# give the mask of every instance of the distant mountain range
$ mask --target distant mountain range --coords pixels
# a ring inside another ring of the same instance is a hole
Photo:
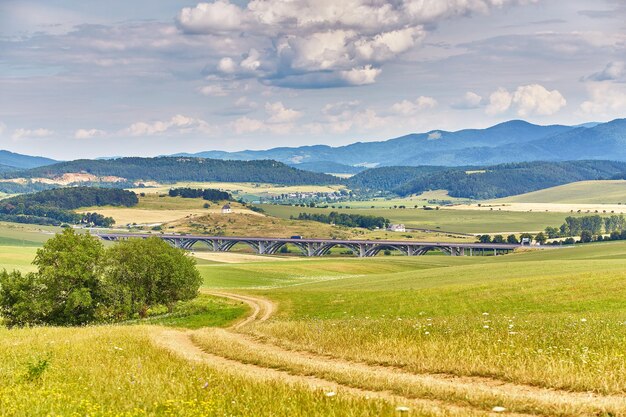
[[[607,123],[588,123],[576,126],[553,125],[541,126],[518,120],[502,123],[486,129],[471,129],[452,132],[437,130],[419,134],[412,134],[390,140],[374,142],[358,142],[347,146],[333,147],[324,145],[274,148],[269,150],[232,152],[212,151],[178,155],[231,160],[254,160],[271,159],[304,169],[318,172],[353,173],[355,168],[386,166],[415,166],[428,165],[451,166],[480,166],[514,162],[537,161],[557,161],[591,159],[608,159],[626,161],[626,119],[618,119]]]
[[[49,165],[56,163],[57,161],[48,158],[42,157],[24,155],[11,152],[4,150],[0,150],[0,172],[6,172],[14,170],[34,168],[42,166]]]

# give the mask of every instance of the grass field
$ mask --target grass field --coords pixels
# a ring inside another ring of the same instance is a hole
[[[49,415],[140,416],[144,415],[399,416],[396,406],[410,405],[409,416],[489,415],[494,406],[518,415],[617,416],[626,412],[626,243],[613,241],[557,250],[524,252],[498,257],[452,257],[448,256],[302,259],[284,260],[236,255],[222,263],[215,255],[197,265],[204,279],[204,291],[233,292],[271,301],[277,309],[269,319],[252,322],[238,330],[221,330],[246,311],[245,305],[207,294],[181,308],[185,314],[156,318],[151,326],[136,324],[69,329],[49,328],[0,331],[0,415]],[[28,270],[35,246],[0,246],[0,265]],[[167,345],[186,342],[187,355],[175,355]],[[181,327],[198,330],[167,330],[163,326]]]
[[[402,209],[335,209],[329,208],[323,209],[273,205],[261,205],[268,214],[283,218],[288,218],[293,215],[297,216],[300,212],[315,213],[327,213],[334,210],[348,213],[387,217],[394,223],[404,223],[405,227],[447,231],[461,233],[507,233],[533,231],[542,231],[548,226],[557,226],[563,223],[565,217],[571,214],[538,212],[517,212],[492,210],[454,210],[450,209],[428,210],[410,208]]]
[[[533,203],[578,204],[626,204],[626,180],[615,180],[613,181],[589,181],[577,182],[520,195],[494,200],[494,202],[513,203]]]

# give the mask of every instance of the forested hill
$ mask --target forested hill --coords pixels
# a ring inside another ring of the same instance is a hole
[[[484,167],[442,169],[435,167],[423,167],[423,171],[415,170],[411,179],[406,180],[407,174],[411,173],[409,168],[392,167],[366,171],[351,178],[349,183],[355,188],[366,188],[372,190],[391,191],[403,196],[431,190],[445,189],[453,197],[481,199],[499,198],[538,190],[577,181],[609,179],[626,171],[626,163],[609,161],[568,161],[564,162],[534,162],[506,164]]]
[[[138,197],[132,192],[119,189],[111,189],[91,187],[76,187],[43,191],[36,193],[17,196],[0,201],[0,220],[4,221],[48,225],[59,225],[63,223],[76,224],[80,223],[109,227],[115,222],[112,218],[108,218],[96,213],[79,214],[72,210],[82,207],[99,206],[119,206],[132,207],[138,203]]]
[[[163,182],[192,181],[258,182],[291,185],[310,184],[332,184],[340,182],[336,177],[324,174],[299,170],[278,162],[269,160],[257,161],[234,161],[184,157],[171,157],[143,158],[134,157],[106,160],[79,160],[59,163],[18,172],[4,173],[5,178],[37,178],[41,177],[52,178],[68,173],[74,173],[85,172],[100,177],[112,176],[124,178],[129,181],[159,181]]]
[[[405,184],[410,181],[437,172],[450,170],[450,167],[432,166],[421,166],[417,167],[407,166],[394,166],[388,167],[372,168],[353,176],[347,180],[349,188],[382,191],[390,191]]]

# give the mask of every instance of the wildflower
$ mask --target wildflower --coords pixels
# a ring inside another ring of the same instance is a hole
[[[324,394],[328,397],[333,397],[337,395],[336,392],[332,391],[331,391]]]
[[[402,414],[409,411],[410,409],[409,407],[403,406],[398,406],[395,410],[401,414]]]
[[[484,325],[483,328],[488,329],[491,327],[488,325]]]
[[[482,314],[483,316],[487,316],[490,314],[486,312],[483,312]]]
[[[496,406],[492,408],[492,411],[498,413],[505,412],[506,410],[506,408],[500,406]]]
[[[114,345],[114,350],[123,351],[123,349],[119,347],[115,346]]]
[[[580,321],[584,323],[585,322],[587,322],[587,319],[586,318],[582,318]]]
[[[431,333],[427,331],[426,330],[425,335],[429,335]]]

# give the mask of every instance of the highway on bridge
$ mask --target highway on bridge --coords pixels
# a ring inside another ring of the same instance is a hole
[[[237,243],[245,244],[252,248],[257,254],[266,255],[272,255],[278,253],[283,246],[290,244],[296,247],[306,256],[312,257],[327,255],[333,247],[343,247],[348,249],[357,257],[370,257],[375,256],[382,250],[396,250],[407,256],[421,256],[431,251],[438,250],[448,255],[456,256],[497,255],[509,253],[523,246],[516,244],[475,243],[441,242],[423,242],[404,240],[358,240],[287,238],[238,237],[168,234],[135,234],[113,233],[101,233],[95,235],[106,241],[116,241],[131,238],[142,238],[157,237],[181,249],[190,250],[197,244],[205,244],[211,251],[222,252],[230,251]]]

